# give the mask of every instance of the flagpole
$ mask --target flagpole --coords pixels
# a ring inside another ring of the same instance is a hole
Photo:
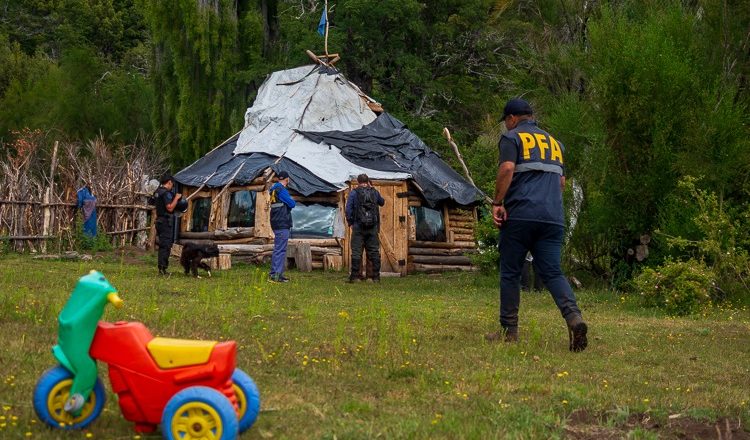
[[[327,6],[328,4],[328,0],[325,0],[325,4],[324,8],[325,14],[325,35],[324,48],[326,57],[327,59],[329,54],[328,51],[328,35],[329,29],[328,10]],[[325,61],[329,61],[328,59]]]

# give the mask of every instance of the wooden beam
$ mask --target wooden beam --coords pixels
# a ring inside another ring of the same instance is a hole
[[[409,247],[422,248],[445,248],[449,249],[454,248],[476,248],[476,243],[472,241],[470,242],[461,242],[459,241],[451,243],[445,242],[436,242],[409,240]]]
[[[464,256],[454,256],[432,255],[414,255],[410,257],[414,263],[434,264],[447,265],[471,265],[471,258]]]
[[[473,266],[457,265],[428,264],[414,263],[414,271],[419,272],[429,272],[436,273],[434,272],[455,271],[476,271],[479,269]]]
[[[444,255],[449,256],[471,254],[477,253],[477,250],[473,249],[462,248],[452,249],[428,248],[409,247],[408,250],[409,255]]]

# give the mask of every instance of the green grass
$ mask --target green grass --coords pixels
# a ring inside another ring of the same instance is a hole
[[[585,414],[587,426],[636,438],[654,438],[657,431],[627,423],[642,414],[665,425],[669,415],[680,414],[706,423],[725,417],[750,423],[750,312],[745,309],[713,309],[698,317],[670,318],[657,311],[641,308],[636,299],[601,291],[582,290],[576,294],[591,330],[589,349],[579,355],[568,352],[565,325],[548,293],[525,293],[521,305],[521,343],[511,345],[486,343],[481,335],[497,328],[497,278],[457,273],[384,279],[381,284],[344,284],[345,273],[291,273],[291,284],[267,284],[264,269],[240,264],[209,279],[195,280],[176,273],[169,279],[156,277],[155,258],[111,253],[92,262],[40,261],[17,255],[0,256],[0,330],[4,336],[0,352],[0,438],[136,438],[110,392],[104,413],[87,431],[68,433],[48,430],[37,421],[31,405],[31,392],[40,374],[55,363],[49,350],[56,340],[56,317],[79,276],[94,268],[104,273],[126,302],[122,309],[107,308],[105,320],[142,320],[156,336],[238,341],[238,365],[254,378],[262,394],[262,411],[257,423],[243,438],[305,439],[414,438],[563,438],[576,415]],[[100,364],[101,378],[106,379],[106,368]]]

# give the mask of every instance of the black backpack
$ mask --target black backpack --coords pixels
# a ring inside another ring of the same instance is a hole
[[[358,190],[357,222],[364,227],[374,227],[378,222],[378,216],[379,218],[376,192],[374,188],[367,187]]]

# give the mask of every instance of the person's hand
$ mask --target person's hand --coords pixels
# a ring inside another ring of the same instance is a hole
[[[181,193],[177,193],[175,196],[175,200],[179,200],[182,196]]]
[[[507,214],[506,210],[504,206],[499,206],[493,205],[492,211],[493,219],[494,224],[499,228],[502,227],[503,223],[507,220]]]

